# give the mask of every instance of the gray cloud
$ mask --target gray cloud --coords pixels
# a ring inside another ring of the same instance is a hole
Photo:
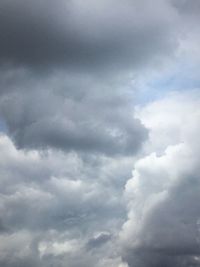
[[[60,0],[56,2],[50,1],[29,1],[19,0],[16,2],[2,0],[0,6],[1,15],[0,24],[1,37],[0,52],[0,57],[2,62],[12,63],[33,66],[42,67],[50,65],[66,65],[71,69],[75,68],[85,72],[87,70],[101,69],[103,71],[102,67],[108,69],[114,69],[125,68],[142,64],[147,64],[147,59],[159,58],[159,56],[169,52],[174,46],[174,42],[172,36],[172,29],[170,25],[175,16],[172,8],[167,1],[156,1],[157,13],[152,9],[151,3],[136,1],[131,2],[126,0],[123,4],[119,1],[98,1],[94,2],[89,0],[83,3],[79,0],[71,1],[66,1]]]
[[[137,102],[136,95],[153,87],[165,90],[168,86],[164,76],[170,76],[170,82],[176,80],[175,69],[180,68],[182,76],[189,75],[188,68],[199,69],[198,47],[199,31],[197,26],[199,5],[194,1],[151,0],[147,1],[136,0],[132,1],[104,0],[100,1],[82,0],[59,1],[1,0],[0,5],[0,178],[0,265],[7,267],[95,267],[200,266],[199,227],[200,210],[198,205],[199,199],[199,95],[191,92],[181,96],[172,94],[166,99],[135,109]],[[155,97],[152,92],[145,95],[145,102]],[[133,178],[129,179],[134,165]],[[199,76],[197,71],[191,79]],[[186,84],[184,79],[179,84]]]
[[[19,149],[38,149],[42,150],[50,148],[59,149],[66,151],[76,151],[80,153],[99,153],[109,155],[132,155],[137,153],[147,136],[147,132],[138,120],[133,118],[134,106],[132,95],[131,81],[136,70],[142,66],[145,70],[146,66],[156,67],[166,57],[173,55],[177,45],[177,40],[174,35],[177,31],[177,27],[171,27],[177,20],[177,11],[168,1],[156,1],[157,9],[156,15],[150,3],[138,1],[121,3],[113,0],[95,2],[88,0],[83,4],[80,0],[51,2],[27,1],[20,0],[15,3],[11,1],[2,1],[0,5],[0,11],[2,15],[0,19],[1,35],[0,53],[1,63],[1,92],[0,115],[7,127],[8,132]]]
[[[111,239],[111,237],[110,233],[105,232],[101,232],[103,233],[100,233],[90,239],[89,240],[87,245],[88,249],[95,249],[93,248],[97,247],[101,246],[107,242]]]
[[[7,125],[9,132],[19,148],[38,149],[45,149],[49,147],[66,151],[73,150],[83,152],[103,153],[109,155],[128,155],[136,153],[147,136],[147,131],[138,120],[133,118],[134,101],[130,89],[122,88],[118,87],[114,88],[115,84],[109,86],[102,83],[95,84],[94,80],[85,81],[81,81],[79,76],[65,77],[65,75],[58,73],[54,77],[41,78],[37,82],[35,77],[30,77],[30,82],[28,85],[26,79],[20,81],[18,85],[12,75],[21,75],[17,72],[8,77],[2,78],[2,82],[5,87],[2,91],[2,95],[0,103],[0,113]]]
[[[17,149],[6,135],[0,135],[0,148],[2,152],[0,162],[1,171],[0,174],[0,183],[1,187],[0,194],[0,218],[1,226],[0,237],[1,241],[0,250],[0,263],[6,266],[25,266],[29,261],[31,266],[49,266],[51,263],[54,266],[66,266],[66,261],[69,266],[79,266],[81,260],[84,266],[105,266],[101,259],[107,261],[111,256],[116,263],[118,255],[113,255],[114,240],[110,239],[107,233],[110,232],[110,236],[116,233],[119,229],[125,215],[125,208],[122,197],[118,197],[122,194],[122,187],[115,188],[105,183],[105,165],[107,170],[116,168],[119,163],[118,159],[112,160],[108,158],[100,159],[98,156],[96,165],[90,160],[91,164],[85,162],[75,154],[69,154],[49,150],[47,154],[41,154],[36,151],[25,152]],[[88,245],[91,244],[93,239],[96,239],[96,248]],[[99,230],[102,234],[96,238],[96,234]],[[109,243],[105,250],[104,243]],[[93,249],[95,252],[93,256]]]
[[[1,152],[5,146],[4,159],[1,164],[2,175],[1,182],[2,187],[1,191],[2,217],[2,228],[15,229],[52,229],[65,229],[65,227],[80,227],[80,224],[90,222],[89,228],[93,223],[97,225],[96,220],[98,218],[99,222],[107,216],[111,218],[123,216],[124,212],[121,200],[116,198],[115,194],[118,194],[120,188],[114,188],[104,185],[104,177],[102,164],[106,164],[106,160],[96,167],[92,167],[92,172],[88,173],[87,169],[91,167],[76,156],[72,154],[66,155],[59,152],[49,152],[49,156],[40,156],[37,151],[26,154],[17,151],[9,140],[2,137],[1,144]],[[101,200],[106,198],[111,199],[106,204]],[[108,161],[108,166],[113,163]],[[113,191],[110,197],[107,196]],[[32,216],[34,209],[34,217]]]
[[[178,9],[180,13],[182,12],[183,14],[187,14],[193,16],[197,15],[198,13],[199,15],[200,10],[200,6],[199,2],[194,0],[190,1],[180,0],[182,1],[173,0],[172,2],[177,9]]]

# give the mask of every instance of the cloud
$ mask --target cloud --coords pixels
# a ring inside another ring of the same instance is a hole
[[[68,1],[36,0],[1,0],[0,6],[0,199],[0,266],[11,267],[67,267],[99,267],[200,266],[199,245],[199,150],[199,96],[198,91],[179,94],[169,94],[166,98],[147,104],[149,99],[162,98],[165,92],[182,86],[192,88],[198,86],[199,52],[198,4],[194,1],[148,0],[121,1],[117,0],[72,0]],[[138,100],[145,91],[143,104]],[[129,179],[134,165],[133,178]],[[137,103],[145,106],[136,107]]]
[[[0,81],[1,92],[0,115],[7,128],[8,132],[19,149],[35,149],[44,150],[49,148],[60,149],[67,152],[72,151],[79,153],[94,153],[112,156],[123,156],[136,154],[147,137],[147,132],[138,120],[133,117],[134,109],[133,90],[130,85],[134,72],[142,66],[157,65],[166,56],[172,55],[177,44],[174,35],[171,25],[176,19],[176,13],[171,5],[166,1],[156,1],[158,11],[155,15],[151,5],[138,1],[121,3],[120,1],[99,1],[95,2],[88,0],[84,2],[78,0],[68,1],[59,0],[56,4],[52,1],[28,1],[20,0],[15,3],[11,1],[2,1],[0,5],[1,15],[0,21],[1,29],[0,60],[1,58]]]
[[[74,68],[84,72],[88,70],[102,69],[119,69],[146,64],[148,59],[150,60],[154,57],[158,59],[160,55],[167,53],[174,47],[174,42],[172,36],[173,32],[170,26],[176,17],[172,7],[167,1],[155,1],[157,12],[155,13],[150,2],[140,1],[135,1],[131,2],[126,0],[123,4],[119,1],[98,1],[94,2],[89,0],[83,2],[78,0],[68,1],[59,0],[56,3],[52,1],[29,1],[19,0],[16,2],[3,0],[0,5],[1,15],[0,23],[1,27],[1,35],[0,54],[1,62],[18,64],[41,67],[52,65],[64,65],[71,69]]]
[[[193,96],[187,94],[183,96],[175,95],[148,105],[141,112],[142,121],[150,128],[150,143],[147,150],[150,154],[138,160],[135,165],[132,178],[126,184],[126,194],[129,210],[128,221],[124,224],[121,236],[124,249],[124,256],[130,267],[139,266],[143,267],[150,266],[199,266],[200,247],[199,238],[199,220],[200,216],[199,201],[199,190],[200,186],[199,171],[199,143],[198,138],[200,129],[198,124],[200,117],[197,107],[199,106],[199,97],[198,93],[193,93]],[[156,142],[159,137],[163,138],[159,142]],[[173,117],[174,111],[176,111],[176,118]]]
[[[29,151],[17,150],[12,141],[4,133],[0,138],[0,148],[1,152],[0,163],[0,233],[1,244],[0,249],[0,264],[11,267],[18,266],[26,266],[29,261],[31,266],[48,266],[52,264],[56,266],[65,266],[67,261],[68,266],[80,266],[81,262],[86,266],[95,266],[102,267],[107,266],[108,261],[112,264],[121,264],[120,255],[113,250],[116,240],[110,236],[116,236],[125,215],[125,208],[122,196],[122,187],[113,185],[105,180],[109,177],[104,171],[110,171],[110,179],[121,179],[121,176],[116,177],[117,169],[122,173],[123,160],[103,157],[90,158],[90,160],[79,157],[76,153],[64,153],[60,151],[50,150],[42,153],[35,150]],[[125,159],[124,172],[126,177],[128,163]],[[132,164],[130,159],[129,167]]]
[[[136,0],[132,2],[126,0],[123,4],[119,1],[98,1],[94,2],[89,0],[83,2],[78,0],[68,1],[58,0],[56,4],[52,1],[28,1],[20,0],[15,3],[11,1],[1,1],[0,8],[2,15],[0,19],[2,41],[0,45],[0,56],[2,64],[0,70],[0,85],[1,89],[0,114],[2,120],[7,127],[8,132],[19,149],[37,149],[44,150],[49,148],[60,149],[66,151],[75,151],[79,153],[97,153],[113,156],[135,155],[147,137],[147,132],[138,120],[133,118],[134,110],[134,101],[133,97],[135,88],[131,82],[150,69],[160,70],[168,61],[176,55],[182,42],[180,25],[187,16],[177,4],[167,0],[145,2]],[[157,5],[155,14],[153,5]],[[184,26],[184,31],[188,30]]]
[[[108,241],[109,241],[111,237],[110,233],[105,232],[101,232],[103,233],[100,233],[93,237],[89,240],[87,245],[88,247],[88,249],[92,249],[96,247],[102,246],[104,244]]]
[[[51,148],[60,149],[66,151],[72,151],[98,153],[109,155],[126,155],[135,154],[141,146],[143,141],[147,138],[147,132],[138,119],[133,118],[134,107],[133,98],[129,89],[118,87],[114,88],[114,84],[109,86],[102,83],[95,84],[93,80],[86,81],[75,75],[67,76],[63,73],[59,72],[52,76],[43,78],[31,77],[25,72],[25,79],[23,72],[15,71],[11,75],[12,78],[2,73],[2,86],[4,86],[0,103],[0,113],[7,126],[9,132],[19,148],[32,149],[46,149]],[[21,75],[21,80],[17,83],[17,75]],[[27,78],[30,77],[29,84]]]

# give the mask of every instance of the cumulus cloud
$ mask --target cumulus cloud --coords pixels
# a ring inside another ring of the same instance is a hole
[[[113,159],[93,156],[89,159],[79,156],[75,153],[65,153],[61,151],[49,150],[47,154],[33,150],[29,151],[17,150],[12,141],[5,134],[0,137],[0,147],[2,154],[0,162],[1,172],[1,206],[1,229],[0,234],[2,242],[0,248],[1,264],[9,267],[24,266],[29,262],[31,266],[65,266],[67,261],[68,266],[96,266],[100,267],[155,266],[195,266],[199,266],[200,241],[199,222],[200,218],[199,199],[199,145],[198,138],[200,129],[198,123],[200,114],[198,110],[200,95],[196,92],[185,94],[171,94],[166,98],[137,109],[137,116],[149,130],[149,138],[144,147],[144,156],[135,161],[133,176],[126,184],[124,199],[122,195],[123,185],[128,177],[127,168],[131,168],[133,161],[117,158]],[[123,224],[126,217],[126,202],[128,209],[128,220]],[[124,173],[125,177],[123,182],[119,180]],[[118,234],[123,223],[119,241]],[[115,186],[114,179],[119,179]],[[176,112],[176,117],[171,116]]]
[[[71,1],[60,0],[55,3],[51,1],[28,1],[20,0],[16,2],[10,1],[1,1],[0,8],[1,14],[0,18],[1,32],[0,56],[1,60],[0,77],[1,96],[0,107],[0,115],[7,128],[8,132],[19,149],[46,149],[50,147],[67,151],[98,153],[109,155],[132,155],[138,152],[143,142],[147,137],[147,132],[138,120],[133,118],[134,108],[133,97],[135,89],[132,82],[141,70],[158,69],[175,56],[180,43],[182,43],[180,25],[187,15],[182,11],[181,6],[166,0],[158,1],[131,1],[126,0],[123,4],[119,1],[81,1],[77,0]],[[156,5],[156,13],[152,6]]]
[[[135,165],[132,178],[127,182],[125,194],[127,198],[129,210],[127,222],[124,224],[121,236],[124,247],[124,257],[130,266],[199,266],[200,245],[199,240],[199,220],[200,216],[199,201],[199,192],[200,188],[199,177],[199,142],[198,138],[200,129],[198,123],[200,118],[200,114],[198,110],[199,102],[199,95],[195,92],[192,98],[190,95],[179,96],[173,95],[168,98],[149,105],[141,111],[140,115],[144,123],[150,130],[150,143],[148,147],[150,154],[138,160]],[[161,137],[160,144],[156,141]],[[175,120],[173,117],[174,112],[176,112]]]
[[[67,151],[75,150],[81,152],[101,153],[108,155],[128,155],[137,153],[147,136],[147,132],[137,119],[133,119],[133,103],[132,90],[130,82],[135,71],[142,66],[156,65],[169,55],[173,55],[177,43],[174,37],[175,30],[171,27],[172,23],[177,20],[176,11],[167,1],[155,1],[159,12],[155,13],[150,2],[148,4],[140,1],[125,1],[122,5],[121,1],[66,1],[60,0],[55,3],[51,1],[26,1],[20,0],[16,2],[10,1],[1,1],[0,7],[1,15],[0,21],[1,33],[0,55],[1,61],[1,91],[0,115],[7,126],[7,130],[19,148],[32,149],[46,149],[50,147]]]
[[[123,88],[112,82],[110,86],[101,82],[96,84],[94,79],[85,79],[75,75],[65,75],[65,73],[58,73],[49,77],[32,77],[26,72],[15,71],[10,74],[2,73],[2,89],[0,105],[0,113],[7,126],[8,131],[19,148],[38,149],[45,149],[49,147],[66,151],[74,150],[87,153],[88,152],[99,153],[109,155],[126,155],[135,154],[141,146],[143,141],[147,138],[147,131],[142,125],[138,119],[134,119],[133,115],[134,111],[134,102],[133,95],[129,88]],[[19,82],[17,76],[21,76]]]
[[[184,88],[199,88],[199,48],[198,44],[199,36],[199,4],[194,1],[158,0],[140,1],[99,0],[95,1],[87,0],[54,1],[50,0],[0,0],[0,189],[0,265],[7,267],[81,267],[199,266],[199,175],[199,96],[197,91],[180,94],[169,94],[168,98],[161,99],[167,90],[178,89],[184,84]],[[146,103],[160,95],[160,99],[152,103]],[[134,165],[133,177],[128,181]]]
[[[1,187],[0,194],[0,237],[2,241],[0,248],[0,264],[7,266],[26,266],[29,262],[31,266],[48,266],[52,264],[56,266],[65,266],[67,261],[68,266],[103,266],[107,266],[107,260],[120,264],[120,255],[113,249],[116,238],[110,238],[116,236],[125,215],[125,208],[122,196],[122,187],[109,184],[105,170],[116,171],[122,169],[123,163],[121,159],[99,158],[87,160],[79,157],[76,153],[64,153],[60,151],[50,150],[45,153],[41,153],[36,150],[28,151],[17,150],[13,142],[3,133],[0,137],[0,148],[1,152],[0,163],[0,183]],[[109,178],[117,179],[116,175],[111,173]],[[124,167],[127,173],[127,162]]]

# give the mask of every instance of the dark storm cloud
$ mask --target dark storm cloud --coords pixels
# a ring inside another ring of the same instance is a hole
[[[17,82],[20,72],[16,71],[10,75],[2,73],[2,90],[0,104],[0,113],[6,124],[11,135],[19,148],[38,149],[45,149],[49,147],[66,151],[72,151],[100,153],[111,155],[127,155],[136,153],[140,148],[142,143],[147,137],[147,130],[143,127],[139,121],[133,118],[133,111],[134,101],[131,91],[126,88],[121,88],[114,83],[107,85],[102,82],[91,79],[87,80],[81,79],[79,75],[73,75],[69,76],[59,73],[54,74],[52,77],[38,78],[33,78],[27,74],[26,78],[22,77],[21,81]],[[17,77],[14,80],[13,76]]]
[[[75,68],[83,71],[106,68],[117,69],[125,68],[132,66],[137,66],[143,63],[147,64],[148,59],[157,58],[162,55],[169,52],[174,46],[174,41],[171,34],[169,14],[173,22],[174,16],[173,11],[166,1],[156,1],[158,14],[152,9],[151,4],[144,1],[135,1],[131,2],[126,0],[122,3],[119,1],[92,1],[88,0],[83,2],[79,0],[68,1],[60,0],[56,2],[52,1],[26,1],[22,0],[14,1],[10,1],[2,0],[0,4],[0,55],[1,63],[6,63],[24,64],[30,66],[41,66],[43,69],[49,65],[64,65],[71,69]]]
[[[123,2],[111,0],[107,1],[84,1],[79,0],[67,1],[26,1],[22,0],[14,1],[7,1],[3,0],[0,4],[0,39],[1,78],[0,85],[1,96],[0,107],[0,115],[7,128],[8,132],[15,142],[18,148],[25,149],[38,149],[43,150],[51,147],[67,151],[98,153],[109,155],[131,155],[137,153],[147,136],[147,130],[133,117],[134,105],[132,94],[131,81],[133,74],[138,67],[156,66],[166,56],[172,55],[177,41],[174,35],[176,28],[170,27],[176,19],[176,13],[167,1],[156,1],[157,9],[155,14],[151,2],[135,1],[131,2],[127,0]]]

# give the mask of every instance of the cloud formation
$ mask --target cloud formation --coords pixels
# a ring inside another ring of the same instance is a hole
[[[122,238],[124,245],[124,256],[130,267],[163,266],[199,266],[200,245],[199,241],[200,233],[199,225],[200,211],[198,203],[200,199],[199,194],[200,187],[199,172],[199,150],[200,144],[198,138],[200,129],[198,123],[200,118],[200,114],[198,110],[199,102],[199,95],[195,93],[193,97],[187,95],[183,96],[172,96],[166,99],[151,104],[142,110],[141,116],[146,126],[150,128],[151,133],[150,142],[147,150],[154,151],[137,161],[133,173],[133,178],[128,181],[126,185],[126,196],[128,201],[129,213],[129,220],[123,225]],[[156,141],[161,137],[160,144]],[[175,111],[177,117],[172,117]]]
[[[2,241],[0,247],[0,264],[7,266],[26,266],[28,262],[32,266],[48,266],[51,264],[59,266],[65,266],[67,261],[68,266],[107,266],[101,259],[109,262],[109,258],[113,258],[113,262],[120,262],[120,255],[116,255],[113,251],[115,240],[114,236],[119,228],[121,224],[120,222],[125,214],[123,200],[119,196],[121,188],[112,186],[103,179],[109,177],[104,175],[104,169],[107,164],[107,171],[110,165],[113,171],[113,164],[119,165],[118,160],[116,163],[106,158],[101,164],[99,161],[95,164],[91,158],[88,164],[75,154],[66,154],[61,152],[49,151],[47,155],[41,154],[36,151],[26,152],[17,150],[9,138],[5,135],[1,135],[0,140],[0,148],[2,152],[0,162],[1,171],[0,176],[0,182],[1,186],[0,195],[0,209],[1,213],[0,220],[0,237]],[[106,203],[103,199],[107,199]],[[107,247],[103,246],[105,243]]]
[[[148,132],[141,124],[139,120],[133,118],[134,108],[134,101],[130,89],[124,89],[114,84],[109,86],[102,83],[95,84],[94,80],[85,80],[76,75],[70,77],[62,73],[57,73],[53,78],[48,76],[44,78],[31,77],[25,72],[26,79],[22,71],[13,72],[11,78],[3,72],[2,75],[2,86],[4,86],[1,94],[0,107],[0,113],[6,124],[9,132],[19,148],[36,149],[48,149],[49,147],[66,151],[74,151],[99,153],[109,155],[126,155],[135,154],[141,146],[143,141],[147,138]],[[22,77],[17,84],[17,75]],[[115,90],[114,94],[112,90]]]
[[[73,68],[83,71],[106,68],[111,69],[125,68],[142,64],[146,64],[148,59],[152,59],[153,56],[158,59],[160,55],[167,53],[174,47],[171,24],[175,18],[175,13],[167,1],[140,1],[136,0],[132,2],[127,0],[123,2],[110,0],[108,1],[92,1],[88,0],[83,2],[79,0],[68,1],[60,0],[55,3],[54,1],[30,1],[19,0],[16,2],[3,0],[0,5],[1,15],[0,23],[1,27],[1,34],[0,57],[3,62],[13,63],[32,66],[36,65],[42,67],[49,65],[64,65],[73,70]],[[157,12],[155,13],[151,3],[155,3],[157,7]]]
[[[200,266],[200,249],[199,168],[200,164],[199,121],[199,88],[199,59],[199,1],[171,0],[126,0],[122,1],[116,0],[60,0],[56,1],[48,0],[0,0],[0,190],[0,267],[139,267]]]
[[[59,0],[55,3],[51,1],[26,1],[20,0],[15,3],[11,1],[1,1],[0,5],[1,15],[0,21],[1,33],[0,56],[1,62],[1,92],[0,114],[7,127],[9,133],[19,148],[30,149],[46,149],[50,147],[61,150],[100,153],[108,155],[129,155],[137,153],[147,136],[147,132],[137,119],[133,119],[134,108],[131,84],[133,74],[137,69],[147,65],[156,65],[164,57],[173,53],[173,49],[177,45],[171,25],[176,19],[176,14],[167,1],[156,1],[159,12],[155,13],[150,4],[139,1],[125,1],[122,5],[121,1],[92,1],[88,0],[84,2],[78,0],[70,1]]]

